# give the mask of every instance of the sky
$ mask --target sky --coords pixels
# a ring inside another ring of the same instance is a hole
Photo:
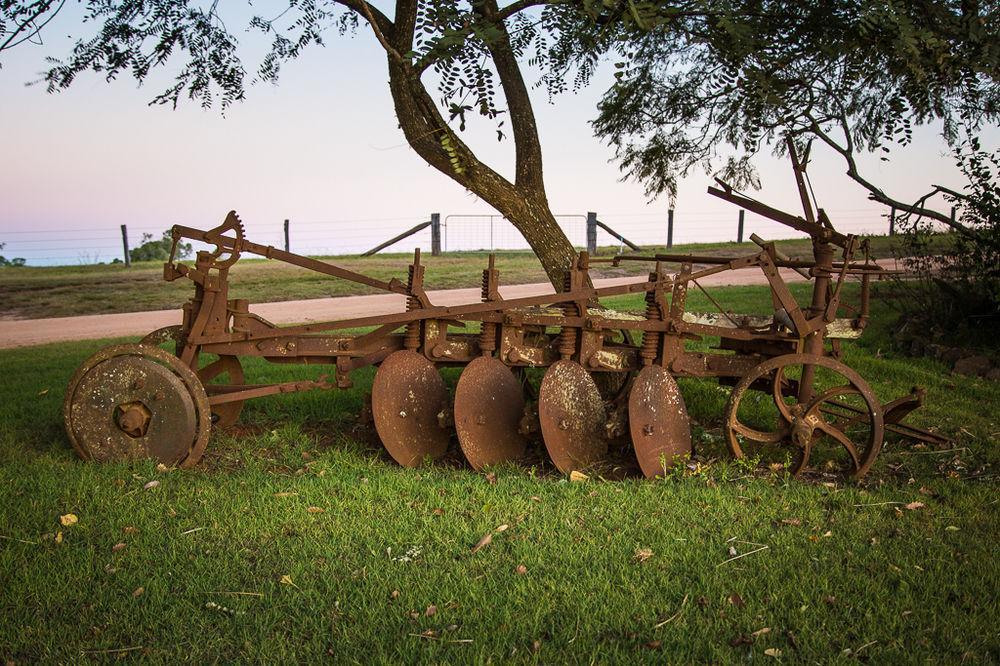
[[[0,254],[25,257],[32,264],[108,262],[121,254],[120,225],[126,224],[133,247],[143,232],[158,234],[176,222],[208,229],[220,223],[229,209],[238,210],[253,241],[280,245],[283,220],[289,219],[293,252],[346,254],[362,251],[439,212],[446,224],[446,249],[523,248],[523,239],[485,203],[424,163],[406,144],[393,112],[384,55],[364,25],[354,37],[331,34],[326,43],[285,66],[279,83],[251,85],[246,100],[223,112],[189,103],[173,108],[148,105],[169,79],[169,70],[140,87],[128,77],[109,83],[95,73],[81,75],[69,90],[49,95],[43,85],[28,85],[44,69],[44,57],[68,53],[71,33],[81,34],[77,9],[69,9],[48,26],[41,45],[25,44],[0,56],[0,241],[8,245]],[[550,204],[573,243],[584,244],[584,218],[588,210],[638,244],[665,242],[667,198],[648,201],[638,183],[622,182],[610,148],[593,137],[589,124],[598,98],[610,79],[605,70],[587,90],[550,100],[543,89],[533,90]],[[894,153],[891,163],[864,157],[861,168],[899,199],[917,198],[931,183],[958,184],[952,161],[933,128],[918,129],[912,146]],[[844,165],[828,152],[815,149],[809,172],[817,197],[838,228],[848,233],[885,229],[885,209],[868,201],[865,192],[843,175]],[[709,178],[700,172],[682,181],[676,203],[674,242],[735,239],[737,210],[705,193]],[[764,188],[754,197],[792,211],[800,210],[788,162],[764,156],[758,162]],[[492,126],[481,121],[464,137],[486,161],[506,175],[513,170],[513,142],[497,142]],[[746,232],[776,238],[795,233],[748,214]],[[392,248],[399,252],[430,243],[426,231]],[[253,39],[248,35],[241,40],[253,49]]]

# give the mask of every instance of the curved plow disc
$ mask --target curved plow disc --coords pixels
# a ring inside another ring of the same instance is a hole
[[[597,386],[590,374],[577,362],[563,360],[552,365],[544,376],[539,393],[539,418],[544,442],[550,457],[557,468],[564,473],[583,469],[604,458],[608,448],[608,443],[605,437],[606,411]]]
[[[690,423],[685,404],[675,380],[667,370],[660,366],[651,365],[644,367],[634,382],[630,392],[628,408],[630,433],[636,456],[644,475],[649,479],[663,474],[679,461],[687,458],[692,450]]]
[[[480,357],[473,360],[462,372],[457,385],[454,404],[455,426],[463,453],[470,464],[477,471],[486,466],[517,459],[523,455],[527,443],[519,431],[519,425],[524,406],[522,387],[509,368],[496,358]]]
[[[372,388],[372,409],[376,430],[386,449],[397,462],[406,467],[417,467],[428,457],[435,459],[444,454],[448,446],[449,432],[441,426],[439,416],[447,407],[447,389],[434,364],[414,351],[400,350],[387,357],[377,371]]]

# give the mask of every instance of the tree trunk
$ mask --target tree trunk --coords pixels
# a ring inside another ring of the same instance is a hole
[[[542,265],[550,281],[558,292],[563,290],[565,272],[571,267],[576,251],[556,221],[549,207],[541,179],[534,179],[522,184],[512,183],[479,160],[465,143],[450,129],[416,74],[405,65],[390,56],[388,60],[391,91],[398,120],[409,145],[429,164],[485,201],[507,218],[524,237]]]

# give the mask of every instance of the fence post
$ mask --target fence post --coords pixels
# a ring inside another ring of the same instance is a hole
[[[742,243],[743,241],[744,228],[745,214],[745,210],[741,209],[739,210],[738,225],[737,243]]]
[[[673,244],[674,213],[674,209],[668,209],[668,218],[667,241],[667,247],[671,248]]]
[[[290,252],[290,244],[289,223],[289,219],[284,219],[284,248],[286,252]]]
[[[596,212],[588,212],[586,220],[586,241],[587,251],[593,256],[597,256],[597,245],[596,241],[597,231],[597,219]]]
[[[431,244],[432,256],[440,256],[441,252],[440,225],[440,213],[432,213],[430,218],[431,224]]]
[[[889,236],[893,236],[895,233],[895,228],[896,208],[892,206],[890,211],[889,226]]]
[[[121,227],[124,255],[124,261],[126,268],[130,267],[131,263],[129,246],[127,232],[127,226],[123,223]]]
[[[955,227],[956,217],[956,207],[952,205],[950,212],[950,220],[952,225],[949,229],[949,231],[954,231]]]

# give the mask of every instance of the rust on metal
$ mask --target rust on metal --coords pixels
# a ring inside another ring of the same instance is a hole
[[[605,431],[607,416],[605,406],[594,379],[581,365],[573,361],[563,360],[556,363],[548,369],[542,381],[539,393],[538,412],[544,444],[553,463],[561,472],[566,473],[577,470],[584,470],[605,457],[608,447]]]
[[[463,371],[456,387],[454,403],[454,420],[459,442],[464,456],[474,470],[480,470],[487,466],[519,459],[524,455],[526,440],[519,430],[525,404],[521,384],[505,364],[495,358],[482,356],[473,360]]]
[[[685,462],[692,452],[690,422],[682,395],[675,379],[665,368],[657,365],[648,365],[638,374],[631,388],[628,405],[628,416],[631,439],[640,467],[647,478],[664,475],[677,464]]]
[[[687,411],[675,377],[713,380],[732,387],[723,426],[731,453],[739,458],[767,448],[790,460],[792,472],[801,472],[826,457],[846,475],[858,479],[872,467],[886,431],[932,443],[944,438],[901,421],[925,401],[922,391],[882,404],[861,376],[841,362],[840,341],[860,338],[869,322],[871,281],[892,273],[873,263],[855,237],[836,232],[825,213],[805,197],[804,166],[788,143],[804,216],[783,212],[745,196],[723,183],[709,193],[811,236],[813,259],[789,259],[770,242],[753,235],[759,251],[736,257],[679,254],[627,255],[610,261],[651,261],[650,274],[624,284],[594,289],[588,275],[591,258],[582,252],[567,269],[561,293],[508,299],[500,297],[500,271],[493,255],[483,273],[479,302],[445,306],[433,303],[424,286],[425,268],[417,251],[405,275],[388,281],[247,240],[241,218],[232,210],[214,229],[174,226],[164,280],[190,280],[194,293],[183,306],[183,324],[151,332],[137,345],[113,346],[86,360],[71,380],[63,411],[70,442],[82,458],[101,461],[147,457],[188,467],[200,460],[212,430],[236,424],[246,400],[306,391],[352,388],[354,371],[376,366],[370,409],[378,434],[392,458],[408,468],[443,456],[455,431],[462,452],[473,469],[520,458],[530,442],[541,439],[555,467],[563,473],[586,468],[606,457],[610,439],[628,432],[635,455],[646,477],[662,475],[693,451]],[[229,295],[229,271],[246,253],[280,261],[405,298],[405,309],[373,315],[279,327],[252,312],[248,301]],[[724,310],[698,280],[725,271],[760,271],[770,287],[770,314],[740,314]],[[273,364],[328,365],[333,376],[248,385],[242,365],[249,357]],[[630,294],[644,298],[644,312],[624,313],[601,306],[601,299]],[[811,298],[800,303],[781,274],[784,267],[810,278]],[[704,314],[686,310],[688,289],[700,289],[719,311]],[[177,261],[177,246],[184,239],[207,244],[190,265]],[[462,367],[453,407],[439,370]],[[603,397],[594,378],[604,373],[600,386],[623,386],[617,394]],[[851,278],[860,281],[857,299],[842,287]],[[690,344],[706,338],[719,340],[711,349]]]
[[[439,458],[447,450],[450,432],[441,427],[441,415],[448,411],[446,387],[434,364],[414,351],[400,350],[386,358],[376,374],[372,389],[372,407],[376,429],[389,454],[403,467],[417,467],[426,460]]]

